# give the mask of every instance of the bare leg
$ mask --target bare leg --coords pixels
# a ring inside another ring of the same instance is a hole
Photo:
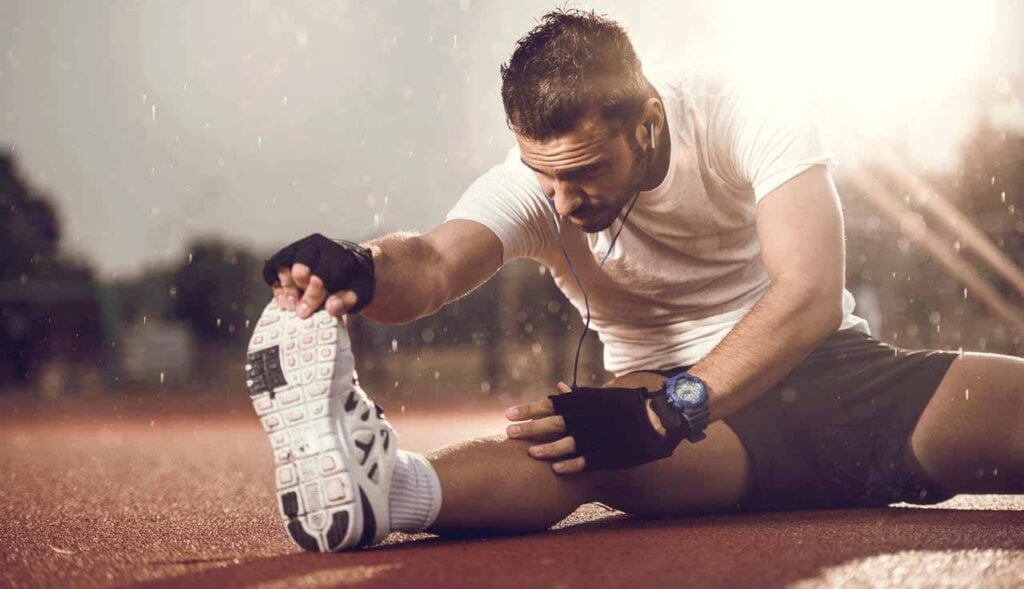
[[[753,480],[749,457],[738,437],[726,423],[719,421],[708,426],[706,439],[697,444],[682,442],[671,457],[619,472],[604,487],[601,501],[626,512],[646,516],[667,516],[728,511],[744,500],[752,489]],[[645,387],[651,390],[660,387],[664,378],[654,373],[637,373],[620,378],[608,386]]]
[[[555,523],[586,502],[600,501],[628,512],[647,515],[673,515],[730,509],[744,497],[750,486],[750,471],[746,452],[733,432],[722,422],[709,429],[708,438],[697,445],[682,444],[671,458],[630,469],[559,475],[553,474],[549,463],[531,458],[526,448],[537,443],[494,436],[447,447],[428,455],[441,480],[443,500],[441,511],[431,530],[436,533],[457,532],[542,530]],[[609,386],[658,387],[664,378],[653,374],[636,374],[612,381]]]
[[[911,439],[912,452],[927,479],[947,490],[956,493],[1024,494],[1024,359],[996,354],[967,353],[953,362],[918,422]]]
[[[437,473],[442,487],[442,508],[430,532],[466,532],[528,531],[545,529],[571,513],[581,504],[598,500],[598,489],[604,477],[602,473],[583,473],[577,476],[556,476],[546,463],[530,458],[526,449],[537,442],[508,439],[504,435],[478,439],[446,447],[427,455]]]

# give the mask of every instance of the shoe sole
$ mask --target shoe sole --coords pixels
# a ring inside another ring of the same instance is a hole
[[[348,333],[338,319],[321,310],[305,320],[271,302],[261,314],[249,343],[246,370],[250,398],[273,450],[278,503],[286,528],[295,543],[307,551],[326,552],[371,545],[384,538],[389,523],[388,502],[391,475],[397,451],[397,437],[381,411],[358,386]]]

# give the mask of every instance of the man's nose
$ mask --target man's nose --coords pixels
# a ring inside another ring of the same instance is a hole
[[[552,186],[553,190],[553,199],[556,211],[562,217],[568,216],[582,204],[583,199],[581,194],[577,187],[570,182],[562,180],[555,179]]]

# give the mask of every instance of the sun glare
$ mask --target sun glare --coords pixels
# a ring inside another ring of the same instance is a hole
[[[959,137],[973,124],[975,103],[972,93],[981,79],[1006,73],[995,52],[992,40],[999,26],[999,9],[994,0],[939,2],[920,0],[862,0],[858,2],[810,0],[783,0],[772,2],[735,0],[718,6],[708,4],[708,10],[727,12],[721,15],[705,61],[707,66],[729,70],[749,83],[772,92],[793,93],[808,99],[817,111],[817,117],[829,136],[840,135],[844,142],[857,138],[862,146],[880,140],[899,140],[926,165],[944,166],[950,162]]]

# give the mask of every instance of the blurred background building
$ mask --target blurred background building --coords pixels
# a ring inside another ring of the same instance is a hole
[[[486,3],[469,0],[311,4],[258,0],[243,4],[212,4],[196,1],[87,4],[13,0],[0,6],[0,226],[0,392],[54,396],[120,393],[243,394],[240,359],[250,327],[269,297],[258,273],[263,258],[278,246],[314,231],[358,240],[396,229],[426,230],[438,223],[471,180],[502,158],[513,142],[500,113],[498,66],[550,2]],[[841,163],[835,175],[846,215],[848,285],[878,338],[898,346],[1024,354],[1024,292],[1014,271],[1024,260],[1024,7],[1012,0],[933,4],[911,1],[886,6],[884,20],[875,3],[726,1],[659,4],[588,3],[627,25],[646,64],[674,62],[715,69],[809,101]],[[358,317],[352,322],[361,376],[375,396],[398,403],[491,402],[548,393],[555,381],[570,378],[572,356],[583,322],[536,263],[512,263],[476,292],[426,319],[389,327]],[[581,382],[603,381],[599,344],[591,333],[584,347]]]

